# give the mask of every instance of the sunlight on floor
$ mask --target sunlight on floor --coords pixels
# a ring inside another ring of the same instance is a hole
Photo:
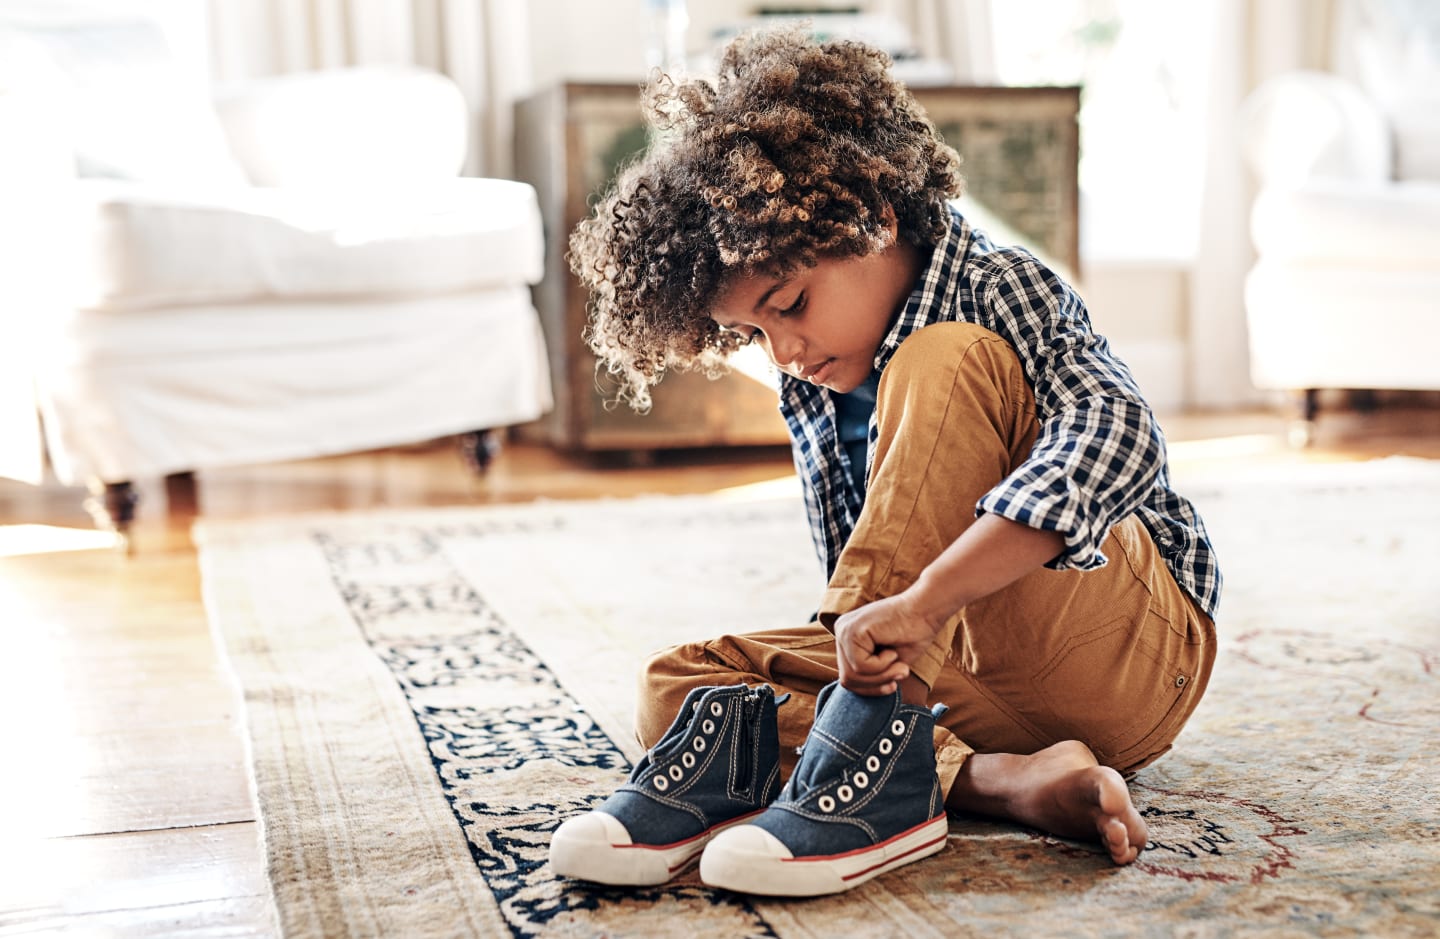
[[[714,495],[720,499],[738,501],[769,499],[788,497],[800,497],[802,493],[798,477],[790,475],[779,478],[725,488],[717,491]]]
[[[1275,453],[1281,447],[1273,434],[1246,434],[1169,442],[1167,446],[1168,453],[1172,461],[1202,461],[1251,457]]]
[[[109,549],[115,545],[115,537],[113,533],[91,529],[78,529],[36,524],[0,525],[0,557],[6,557],[80,550]]]

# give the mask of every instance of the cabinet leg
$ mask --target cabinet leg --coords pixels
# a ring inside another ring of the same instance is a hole
[[[501,435],[496,429],[482,429],[459,435],[457,441],[462,457],[469,468],[478,476],[484,476],[500,451],[502,446]]]

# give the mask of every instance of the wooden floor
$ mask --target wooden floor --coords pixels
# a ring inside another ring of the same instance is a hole
[[[267,935],[272,929],[234,692],[219,666],[201,603],[196,558],[184,514],[169,516],[159,484],[144,484],[133,558],[111,550],[80,507],[81,492],[56,486],[32,487],[0,481],[0,626],[8,641],[0,672],[0,753],[6,754],[0,784],[0,934],[60,931],[102,935]],[[777,450],[659,455],[650,465],[563,457],[542,448],[510,445],[482,480],[469,473],[451,440],[354,456],[201,474],[199,510],[207,517],[248,517],[315,510],[462,504],[706,491],[783,477],[793,472],[787,451]],[[1325,415],[1314,447],[1301,453],[1286,447],[1284,421],[1271,413],[1166,419],[1176,473],[1236,463],[1366,459],[1400,453],[1440,460],[1440,408],[1426,407]]]

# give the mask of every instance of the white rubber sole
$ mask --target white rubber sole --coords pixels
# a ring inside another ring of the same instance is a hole
[[[795,858],[783,844],[766,830],[749,824],[735,827],[717,836],[704,851],[700,866],[700,878],[708,885],[743,893],[771,896],[804,897],[837,893],[856,887],[879,875],[943,850],[948,834],[948,821],[943,813],[937,817],[870,848],[833,855]]]
[[[558,827],[551,840],[549,853],[550,867],[558,875],[614,886],[654,886],[667,882],[694,862],[717,835],[754,817],[758,811],[725,822],[684,841],[659,846],[635,844],[623,824],[611,815],[596,810],[567,820]]]

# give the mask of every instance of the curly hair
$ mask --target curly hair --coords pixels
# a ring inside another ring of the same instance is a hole
[[[643,92],[652,142],[645,154],[626,168],[570,237],[569,265],[590,292],[589,321],[583,335],[602,367],[619,381],[618,396],[642,412],[650,406],[650,390],[669,367],[700,370],[715,377],[742,341],[710,319],[708,306],[733,277],[760,274],[783,276],[826,257],[863,256],[886,246],[891,212],[901,236],[921,247],[938,243],[949,224],[945,201],[960,194],[959,156],[943,142],[907,89],[889,73],[890,59],[884,52],[854,41],[814,41],[800,28],[744,33],[723,50],[717,83],[656,76]]]

